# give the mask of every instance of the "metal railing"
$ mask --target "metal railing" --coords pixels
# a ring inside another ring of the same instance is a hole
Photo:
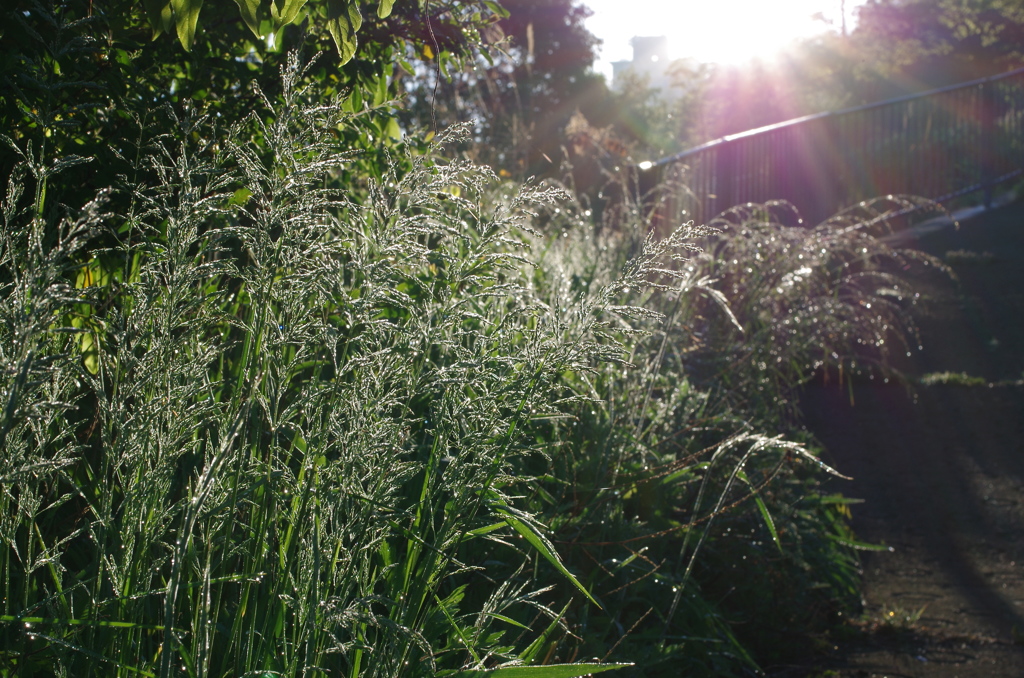
[[[957,196],[984,190],[987,205],[994,186],[1023,172],[1024,159],[1024,68],[1011,72],[918,94],[834,112],[812,115],[716,139],[661,160],[641,165],[641,186],[659,185],[671,172],[674,179],[688,188],[670,199],[673,221],[694,219],[701,223],[734,205],[784,199],[795,205],[807,223],[816,224],[843,209],[869,198],[891,194],[910,194],[943,202]]]

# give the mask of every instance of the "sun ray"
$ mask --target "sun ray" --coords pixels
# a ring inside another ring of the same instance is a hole
[[[712,2],[693,0],[633,0],[626,4],[618,0],[581,0],[595,12],[587,21],[588,28],[603,41],[598,69],[609,73],[611,62],[632,59],[630,40],[635,36],[663,35],[668,38],[671,58],[690,58],[701,62],[731,64],[743,63],[753,58],[770,59],[794,40],[830,30],[839,30],[842,23],[841,7],[845,9],[848,24],[852,20],[854,11],[865,0],[783,0],[777,3],[760,0],[719,0]]]

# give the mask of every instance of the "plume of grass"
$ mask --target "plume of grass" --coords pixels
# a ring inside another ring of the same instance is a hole
[[[98,205],[65,226],[66,238],[37,244],[38,218],[15,210],[20,176],[10,183],[3,238],[4,296],[6,365],[4,431],[11,452],[3,462],[5,602],[2,658],[10,667],[47,666],[65,674],[401,676],[543,662],[527,627],[560,617],[543,603],[544,589],[527,576],[467,594],[467,584],[487,580],[484,562],[499,548],[510,563],[549,562],[562,584],[589,595],[560,559],[533,515],[516,505],[513,463],[531,448],[528,422],[573,403],[559,376],[612,355],[584,329],[568,327],[525,292],[522,221],[532,205],[554,199],[555,190],[527,186],[496,206],[481,199],[493,176],[481,167],[420,157],[401,165],[410,169],[369,181],[369,199],[356,201],[332,180],[349,159],[333,142],[339,109],[297,88],[304,66],[294,57],[283,73],[283,96],[227,130],[201,115],[169,112],[172,132],[154,139],[136,176],[158,178],[127,186],[129,212],[113,215],[119,246],[85,253],[81,240],[102,221]],[[533,673],[569,676],[615,667],[588,664]],[[528,632],[524,640],[503,640],[509,628]],[[52,319],[69,318],[62,333]]]
[[[801,572],[820,546],[836,550],[827,535],[843,526],[823,525],[829,507],[793,509],[803,494],[814,496],[814,474],[800,469],[821,467],[805,446],[766,432],[778,423],[758,421],[740,399],[699,386],[702,343],[698,325],[717,321],[740,333],[739,320],[707,271],[696,265],[706,254],[697,246],[716,236],[714,230],[685,224],[662,240],[636,234],[651,223],[648,205],[629,201],[617,208],[617,228],[595,228],[587,206],[568,203],[545,215],[546,238],[534,249],[540,254],[533,290],[550,308],[560,309],[568,325],[593,316],[579,310],[599,309],[595,338],[623,351],[627,360],[602,362],[562,376],[573,391],[591,396],[573,410],[574,418],[534,422],[538,439],[553,441],[548,464],[532,468],[538,479],[530,498],[554,530],[567,558],[607,610],[571,610],[576,638],[565,637],[561,652],[627,657],[637,662],[637,675],[673,675],[682,666],[695,675],[737,675],[756,670],[756,662],[714,604],[701,592],[718,568],[744,556],[728,536],[742,524],[762,546],[756,555],[783,560],[780,571]],[[808,541],[820,534],[821,543],[804,554],[789,549],[783,530],[799,524]],[[822,597],[849,595],[856,573],[855,558]],[[804,575],[793,588],[816,588]]]
[[[695,271],[715,279],[744,331],[739,333],[710,314],[699,314],[692,329],[707,349],[700,352],[706,376],[725,383],[727,389],[738,396],[762,401],[766,410],[793,413],[793,389],[823,369],[828,374],[878,370],[886,378],[898,375],[899,360],[921,347],[912,313],[918,295],[914,290],[923,270],[950,274],[944,263],[923,253],[890,245],[885,236],[894,232],[912,209],[918,214],[922,208],[941,211],[941,207],[910,198],[892,196],[863,203],[812,228],[804,227],[790,205],[783,203],[738,206],[725,212],[708,224],[719,232],[705,243],[705,251],[690,264]]]

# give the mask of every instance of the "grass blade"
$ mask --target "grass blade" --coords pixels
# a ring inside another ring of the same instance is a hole
[[[543,536],[530,525],[503,508],[498,508],[498,512],[502,515],[507,524],[517,531],[532,546],[543,556],[595,605],[599,608],[603,608],[583,585],[571,574],[558,557],[551,546]]]
[[[451,678],[471,678],[482,677],[505,678],[574,678],[631,666],[634,664],[561,664],[559,665],[531,666],[521,666],[509,667],[487,670],[477,670],[461,671],[451,676]]]

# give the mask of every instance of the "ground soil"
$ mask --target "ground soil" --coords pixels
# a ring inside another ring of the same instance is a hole
[[[962,222],[959,229],[940,228],[917,234],[909,244],[950,262],[960,282],[927,287],[920,302],[923,351],[915,357],[909,371],[918,375],[941,372],[963,373],[983,380],[982,385],[918,385],[912,394],[903,386],[877,378],[844,385],[809,385],[801,398],[806,425],[825,446],[825,460],[854,480],[835,482],[833,489],[865,501],[853,507],[853,526],[860,539],[892,549],[863,554],[864,615],[836,629],[798,665],[769,668],[770,676],[991,678],[1024,676],[1024,384],[1024,205],[1014,203]]]

